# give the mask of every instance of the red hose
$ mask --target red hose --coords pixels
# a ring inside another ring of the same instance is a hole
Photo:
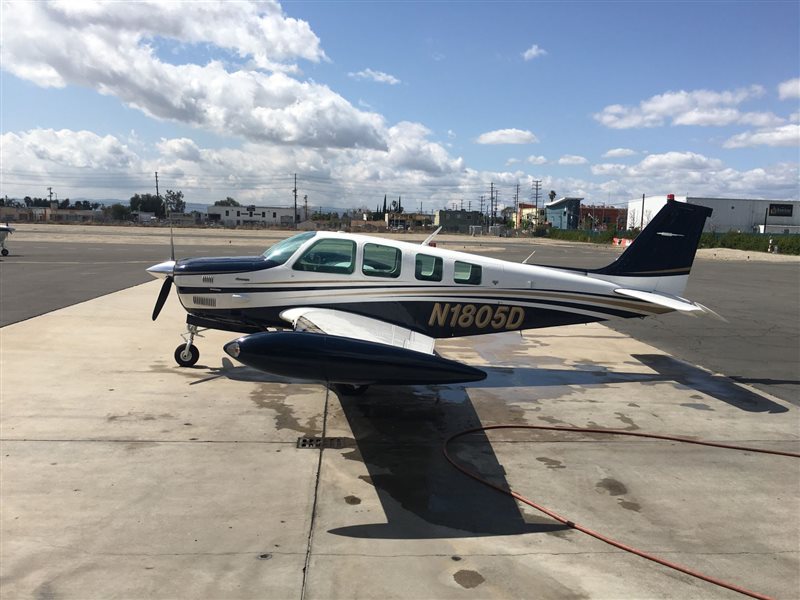
[[[494,425],[470,429],[452,435],[444,442],[443,449],[444,456],[452,466],[473,479],[536,509],[568,527],[575,529],[613,546],[691,576],[724,588],[761,600],[774,600],[770,597],[747,589],[722,580],[717,579],[627,545],[567,519],[547,508],[532,501],[512,490],[503,488],[485,479],[456,463],[448,453],[448,446],[453,440],[469,434],[497,429],[526,429],[621,435],[671,441],[775,455],[800,458],[800,453],[786,452],[696,440],[671,436],[617,430],[552,426],[518,425]]]

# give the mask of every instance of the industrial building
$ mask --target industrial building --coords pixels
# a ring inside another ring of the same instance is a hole
[[[295,222],[292,207],[271,207],[267,206],[261,207],[252,205],[248,206],[215,206],[207,207],[208,223],[219,223],[223,225],[232,227],[246,225],[272,226],[291,227]],[[300,220],[298,215],[296,221]]]
[[[630,200],[628,204],[628,229],[641,228],[649,223],[650,219],[657,214],[669,197],[681,202],[705,206],[713,209],[713,213],[706,222],[704,231],[722,233],[733,231],[747,233],[800,233],[800,200],[779,201],[756,199],[713,198],[670,195],[657,195]]]
[[[563,197],[545,205],[545,210],[546,220],[554,229],[577,229],[580,221],[580,205],[583,198],[575,197]]]
[[[470,226],[478,226],[483,224],[484,220],[484,215],[478,211],[454,210],[439,210],[434,212],[434,226],[439,227],[441,226],[444,232],[449,232],[468,233],[470,230]]]

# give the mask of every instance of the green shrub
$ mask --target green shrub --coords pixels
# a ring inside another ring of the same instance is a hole
[[[774,242],[772,246],[776,246],[781,254],[787,254],[800,255],[800,235],[786,234],[757,234],[729,232],[721,234],[713,233],[703,233],[700,242],[700,248],[727,248],[760,252],[768,252],[770,239]]]

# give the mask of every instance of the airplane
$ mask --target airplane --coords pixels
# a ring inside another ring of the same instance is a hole
[[[0,225],[0,253],[2,256],[6,256],[9,254],[9,250],[6,248],[5,241],[9,234],[14,233],[15,229],[7,224],[5,225]]]
[[[224,345],[224,352],[243,364],[279,377],[327,383],[343,394],[361,394],[371,385],[435,384],[480,381],[487,375],[480,369],[439,356],[434,349],[436,339],[480,335],[601,321],[616,318],[640,318],[674,311],[717,316],[711,309],[682,297],[706,218],[712,213],[710,208],[670,200],[617,259],[603,268],[583,269],[518,263],[430,246],[438,230],[421,244],[348,233],[313,231],[298,233],[273,245],[260,256],[173,259],[163,262],[146,269],[153,276],[164,280],[151,317],[157,319],[174,282],[180,302],[187,312],[185,340],[174,352],[179,366],[194,366],[200,357],[193,340],[201,330],[214,329],[246,334]]]

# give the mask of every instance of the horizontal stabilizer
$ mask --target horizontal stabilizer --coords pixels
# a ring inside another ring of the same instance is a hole
[[[726,321],[722,316],[701,304],[693,302],[681,297],[655,292],[632,289],[618,288],[613,291],[620,295],[634,298],[673,310],[688,313],[693,313],[706,314],[718,320]]]

